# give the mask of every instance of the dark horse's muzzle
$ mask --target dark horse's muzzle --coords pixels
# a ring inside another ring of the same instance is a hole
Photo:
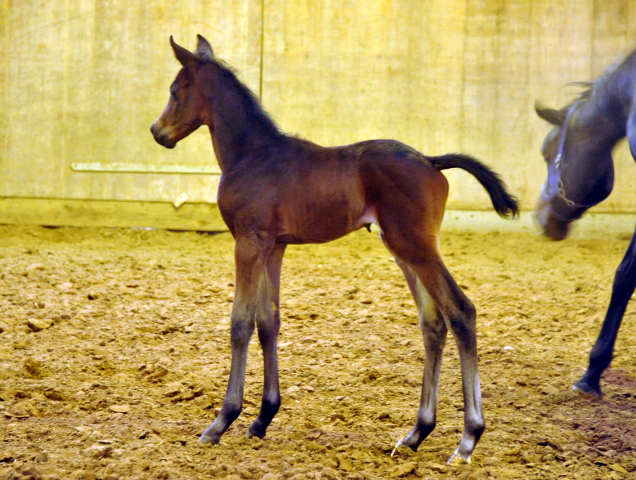
[[[542,229],[542,233],[551,239],[556,241],[566,239],[570,229],[570,224],[574,219],[567,218],[556,211],[553,205],[554,196],[551,197],[546,191],[546,185],[545,185],[535,208],[535,217],[537,221]]]

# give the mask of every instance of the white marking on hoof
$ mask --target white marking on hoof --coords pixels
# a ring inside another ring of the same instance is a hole
[[[458,448],[447,462],[448,465],[452,465],[456,466],[461,465],[470,465],[471,463],[471,457],[470,455],[466,456],[462,456],[459,452],[459,448]]]
[[[402,438],[398,440],[391,454],[391,457],[393,457],[396,452],[401,445],[402,445],[403,441],[406,438]]]

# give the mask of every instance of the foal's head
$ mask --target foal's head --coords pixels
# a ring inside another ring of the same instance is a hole
[[[593,118],[583,98],[560,110],[535,107],[538,116],[555,126],[545,137],[541,150],[547,166],[548,175],[535,208],[536,218],[547,236],[554,240],[563,240],[569,232],[571,222],[581,217],[586,210],[604,200],[611,192],[613,185],[613,165],[611,152],[595,133],[594,126],[599,121]]]
[[[167,105],[161,116],[151,125],[151,131],[156,141],[161,145],[168,148],[174,148],[177,142],[186,137],[206,122],[205,114],[205,98],[199,85],[197,73],[202,66],[213,59],[213,54],[211,46],[203,37],[199,35],[197,48],[193,54],[175,43],[171,36],[170,42],[176,57],[183,67],[177,75],[170,88],[170,97]]]

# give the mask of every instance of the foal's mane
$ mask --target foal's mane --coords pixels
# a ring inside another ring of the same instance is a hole
[[[280,136],[282,133],[274,121],[262,107],[260,100],[246,85],[239,80],[238,75],[232,67],[220,59],[212,58],[204,58],[202,62],[216,67],[217,75],[223,85],[237,93],[243,107],[245,117],[251,125],[257,126],[274,136]]]

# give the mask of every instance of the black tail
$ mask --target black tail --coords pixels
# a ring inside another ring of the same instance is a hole
[[[448,154],[440,156],[427,158],[437,170],[442,170],[452,168],[460,168],[470,173],[479,181],[489,194],[495,210],[502,217],[518,217],[518,202],[516,198],[508,192],[504,183],[499,175],[478,160],[468,155],[462,154]]]

